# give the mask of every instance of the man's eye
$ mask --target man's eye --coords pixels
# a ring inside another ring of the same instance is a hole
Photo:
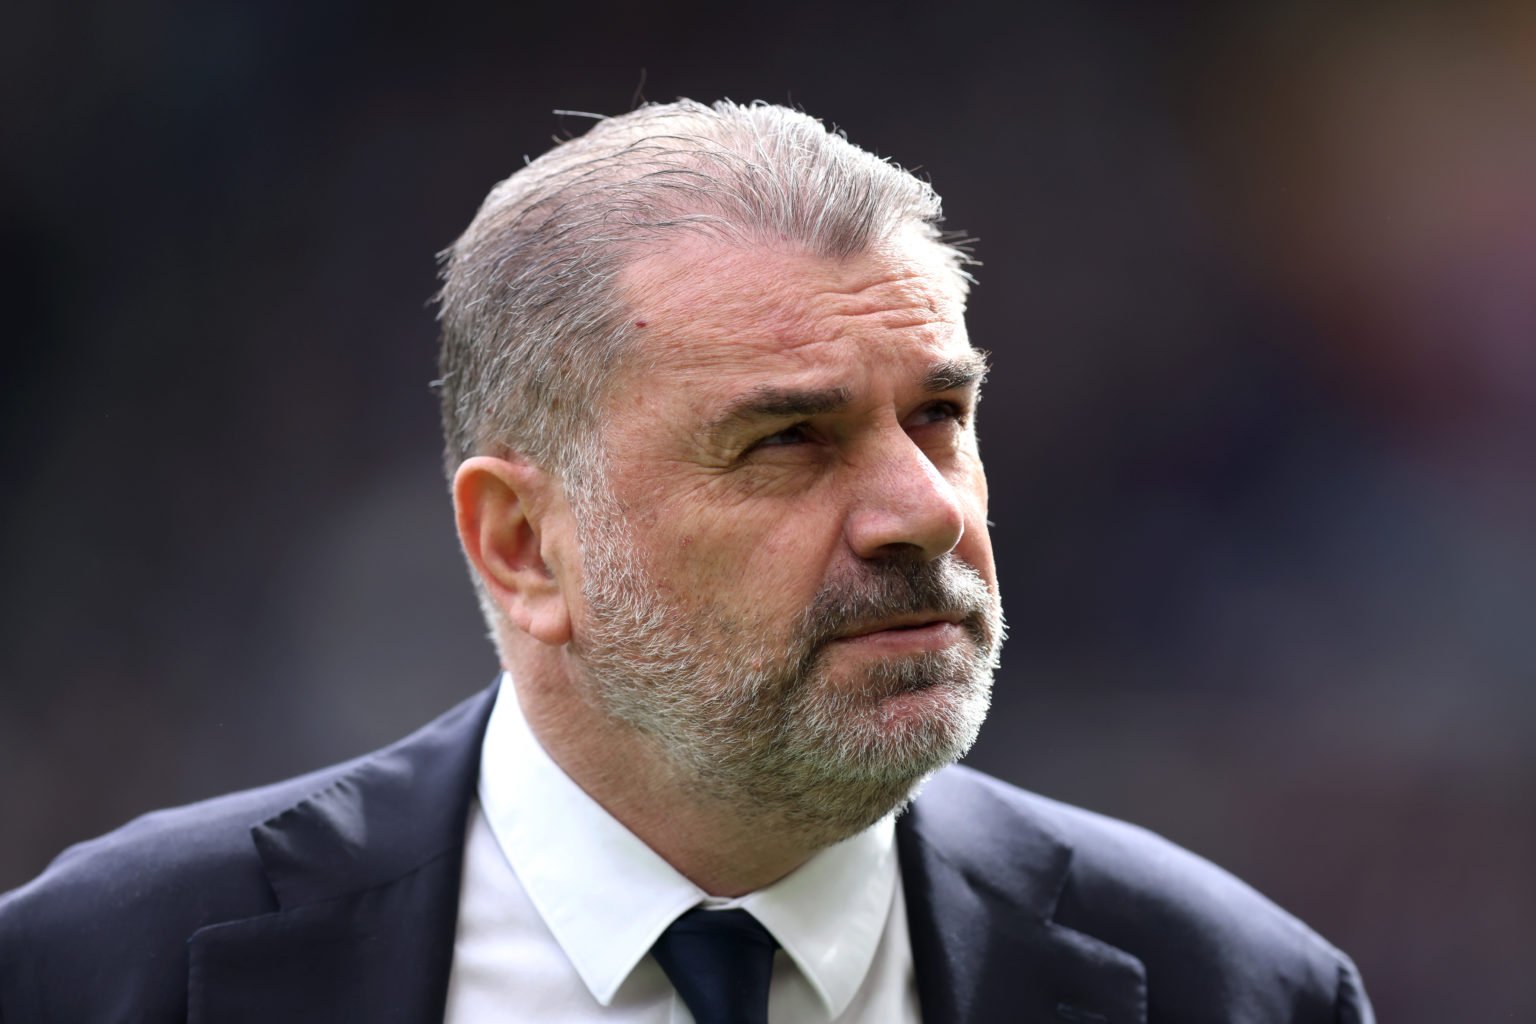
[[[808,427],[804,424],[797,424],[760,439],[750,446],[748,451],[760,448],[798,444],[809,440]]]
[[[952,422],[963,425],[967,418],[967,410],[956,403],[947,401],[941,401],[925,406],[916,413],[909,422],[913,426],[920,426],[943,422]]]

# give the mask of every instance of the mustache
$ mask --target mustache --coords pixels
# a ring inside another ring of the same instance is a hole
[[[990,649],[996,641],[990,619],[996,598],[977,571],[951,554],[932,560],[919,556],[863,563],[858,570],[826,584],[808,606],[794,635],[802,637],[807,655],[850,631],[897,616],[924,615],[957,619],[983,649]]]

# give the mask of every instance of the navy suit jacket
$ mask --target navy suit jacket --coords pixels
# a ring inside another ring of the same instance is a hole
[[[268,787],[143,816],[113,833],[67,850],[37,880],[0,898],[0,1020],[7,1024],[107,1024],[111,1022],[428,1022],[442,1019],[451,965],[466,818],[493,693],[487,691],[390,748],[339,766]],[[1138,828],[1035,796],[961,767],[937,775],[897,823],[898,847],[923,1019],[930,1024],[1133,1022],[1322,1024],[1373,1020],[1353,964],[1308,928],[1220,869]]]

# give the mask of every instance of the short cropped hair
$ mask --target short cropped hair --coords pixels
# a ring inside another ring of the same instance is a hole
[[[681,232],[704,233],[738,245],[795,243],[813,254],[842,259],[867,251],[903,229],[914,228],[940,246],[963,281],[965,254],[940,236],[941,201],[929,185],[894,164],[860,149],[803,112],[775,105],[679,100],[600,120],[587,134],[561,143],[494,187],[463,235],[442,256],[440,377],[446,472],[451,480],[461,461],[475,454],[516,454],[567,477],[569,487],[589,473],[602,475],[596,447],[604,392],[634,342],[636,332],[614,281],[627,264]]]

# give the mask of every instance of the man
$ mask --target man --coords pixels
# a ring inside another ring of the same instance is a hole
[[[965,258],[938,235],[939,201],[928,187],[790,109],[676,102],[604,121],[499,184],[444,262],[442,394],[456,525],[505,673],[500,685],[384,752],[297,780],[147,817],[62,855],[40,879],[0,901],[0,1021],[18,1021],[770,1021],[780,1024],[837,1021],[1369,1021],[1372,1014],[1349,959],[1229,875],[1146,833],[955,768],[983,719],[1003,629],[973,417],[986,364],[964,334]]]

